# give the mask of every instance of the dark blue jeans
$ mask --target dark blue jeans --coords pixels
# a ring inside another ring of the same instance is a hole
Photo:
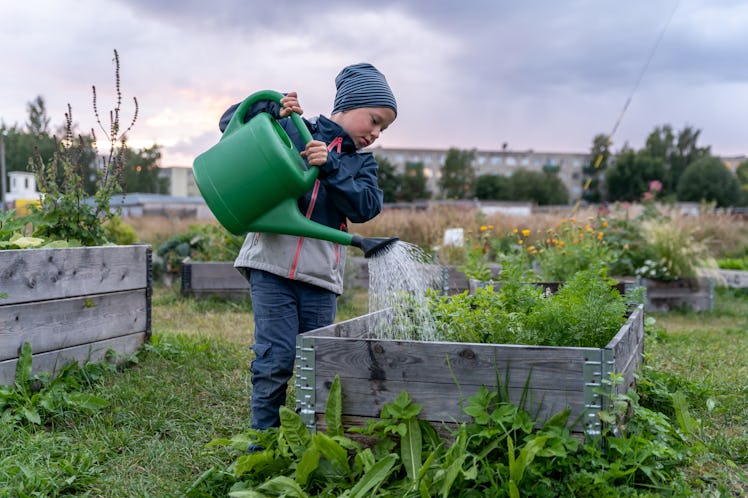
[[[251,409],[252,429],[263,429],[280,426],[279,409],[285,402],[288,382],[293,374],[296,340],[296,335],[333,323],[336,312],[336,294],[316,286],[281,277],[261,270],[250,270],[250,292],[255,325],[254,344],[251,348],[256,355],[251,365],[252,377]]]

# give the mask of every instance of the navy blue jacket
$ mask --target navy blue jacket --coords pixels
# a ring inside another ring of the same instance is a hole
[[[338,230],[347,231],[347,221],[362,223],[371,219],[382,210],[383,194],[377,183],[377,166],[372,153],[358,152],[352,139],[338,124],[323,116],[310,121],[304,120],[313,137],[328,144],[328,158],[326,163],[319,167],[320,172],[314,188],[297,201],[301,213],[314,221]],[[346,247],[327,241],[295,236],[269,233],[249,233],[234,264],[246,277],[251,269],[257,269],[324,288],[338,294],[342,294]],[[254,104],[244,118],[245,122],[260,112],[266,112],[277,117],[280,105],[272,101],[262,101]],[[304,150],[305,146],[298,131],[289,117],[278,121],[298,150]],[[221,132],[225,129],[239,104],[226,110],[220,122]]]
[[[383,193],[377,183],[378,166],[372,154],[367,152],[358,152],[352,139],[338,124],[321,115],[312,121],[304,120],[314,139],[330,144],[336,144],[336,138],[340,143],[329,151],[327,163],[319,167],[320,186],[311,219],[336,229],[347,229],[347,220],[356,223],[363,223],[373,218],[381,212],[383,201]],[[246,112],[244,123],[260,112],[266,112],[277,117],[281,106],[275,101],[263,101],[255,104]],[[278,121],[299,151],[305,150],[305,146],[298,131],[289,118],[283,118]],[[220,131],[224,131],[239,104],[235,104],[228,109],[221,118],[219,125]],[[312,196],[311,191],[299,200],[299,207],[302,213],[306,213]]]

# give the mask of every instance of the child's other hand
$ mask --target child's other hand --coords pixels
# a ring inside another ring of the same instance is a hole
[[[280,100],[281,108],[279,114],[281,118],[290,116],[291,112],[295,112],[300,115],[303,114],[303,111],[299,104],[297,92],[289,92]]]
[[[306,149],[300,153],[302,156],[307,158],[308,163],[313,166],[320,166],[326,163],[328,154],[327,146],[323,141],[313,140],[306,144]]]

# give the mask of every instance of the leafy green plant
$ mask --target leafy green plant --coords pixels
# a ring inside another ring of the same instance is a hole
[[[469,399],[465,412],[472,421],[442,428],[441,436],[431,424],[418,419],[421,407],[405,392],[383,407],[380,418],[361,428],[352,428],[349,434],[364,436],[367,446],[345,435],[340,417],[342,394],[337,376],[330,391],[325,414],[327,433],[310,433],[297,414],[281,407],[281,427],[265,431],[254,431],[228,439],[213,440],[208,447],[230,446],[243,453],[248,443],[261,444],[263,451],[239,456],[226,471],[214,468],[206,472],[190,488],[186,496],[198,496],[210,478],[232,482],[228,495],[234,497],[287,496],[305,497],[447,496],[473,497],[492,496],[586,496],[594,488],[594,496],[635,496],[638,490],[677,494],[688,489],[678,469],[688,459],[693,425],[682,397],[672,396],[679,409],[678,420],[691,421],[673,424],[670,418],[644,408],[633,391],[617,397],[610,410],[601,415],[609,420],[625,420],[628,425],[624,434],[614,435],[607,429],[598,439],[580,443],[567,429],[569,410],[563,410],[541,425],[520,407],[503,401],[499,392],[482,387]]]
[[[5,422],[19,422],[41,424],[47,419],[57,417],[70,410],[96,411],[108,406],[108,402],[101,398],[81,391],[83,379],[98,376],[96,370],[107,364],[88,367],[88,371],[81,369],[75,361],[66,365],[56,375],[46,374],[32,375],[32,351],[30,343],[24,342],[18,360],[14,385],[10,386],[0,386],[0,412]]]
[[[577,272],[609,264],[612,260],[613,256],[604,237],[608,222],[601,219],[590,219],[585,224],[574,218],[561,220],[555,227],[546,230],[545,238],[536,244],[527,246],[527,250],[538,264],[543,280],[548,281],[563,282],[568,280]]]
[[[86,181],[83,177],[84,165],[96,161],[96,137],[92,129],[90,136],[75,136],[71,105],[65,115],[64,137],[55,139],[56,149],[51,159],[45,163],[37,150],[30,162],[30,169],[35,173],[39,190],[43,195],[39,206],[31,204],[32,211],[27,221],[33,224],[35,236],[74,242],[87,246],[102,245],[110,242],[103,224],[113,219],[116,213],[111,206],[111,197],[124,190],[123,173],[128,148],[127,136],[137,120],[138,104],[135,97],[133,119],[124,131],[120,125],[122,97],[120,82],[120,65],[118,53],[114,50],[116,104],[109,114],[111,123],[106,127],[102,124],[97,105],[96,87],[93,87],[93,108],[96,120],[110,146],[109,152],[100,167],[96,168],[96,192],[90,200],[85,189]]]
[[[164,269],[171,272],[178,271],[182,261],[186,258],[198,261],[232,261],[237,257],[244,239],[244,236],[235,236],[222,227],[214,225],[193,225],[187,233],[180,234],[169,239],[157,248],[156,254],[163,262]]]

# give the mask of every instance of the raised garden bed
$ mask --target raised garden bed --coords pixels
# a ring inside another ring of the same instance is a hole
[[[10,250],[0,251],[0,373],[0,385],[13,384],[19,352],[24,342],[29,342],[32,348],[32,368],[34,372],[52,372],[69,362],[102,361],[110,350],[123,354],[130,354],[140,349],[151,333],[151,247],[147,245],[130,245],[52,249]]]
[[[639,284],[645,288],[645,309],[649,312],[665,312],[679,308],[687,308],[697,311],[704,311],[714,309],[714,290],[715,284],[714,279],[703,277],[698,278],[683,278],[668,282],[648,279],[641,279]]]
[[[625,392],[634,382],[634,375],[642,360],[644,336],[643,307],[639,305],[630,315],[627,321],[604,348],[593,348],[382,340],[372,338],[377,328],[387,326],[380,320],[386,313],[380,311],[305,333],[297,337],[296,396],[298,409],[305,424],[312,429],[325,427],[324,413],[330,387],[336,375],[340,376],[343,399],[343,422],[346,427],[359,426],[378,416],[384,404],[391,402],[403,391],[407,391],[414,401],[423,405],[421,418],[436,424],[467,421],[468,417],[462,412],[466,402],[481,386],[508,391],[510,401],[518,403],[527,388],[526,409],[541,421],[566,408],[570,409],[570,431],[591,436],[599,434],[602,428],[599,412],[608,404],[608,398],[600,393],[601,384],[613,372],[621,374],[625,382],[614,387],[616,393]]]
[[[249,289],[249,283],[233,266],[233,262],[207,262],[187,261],[182,263],[180,268],[181,286],[181,294],[198,298],[213,297],[219,297],[233,299],[243,299],[247,297]],[[351,257],[346,270],[352,274],[347,277],[346,285],[355,288],[368,288],[369,283],[368,260],[362,257]],[[444,266],[441,286],[441,290],[449,294],[459,293],[469,289],[469,283],[465,274],[453,266]],[[491,269],[495,277],[500,270],[500,265],[493,265]]]

